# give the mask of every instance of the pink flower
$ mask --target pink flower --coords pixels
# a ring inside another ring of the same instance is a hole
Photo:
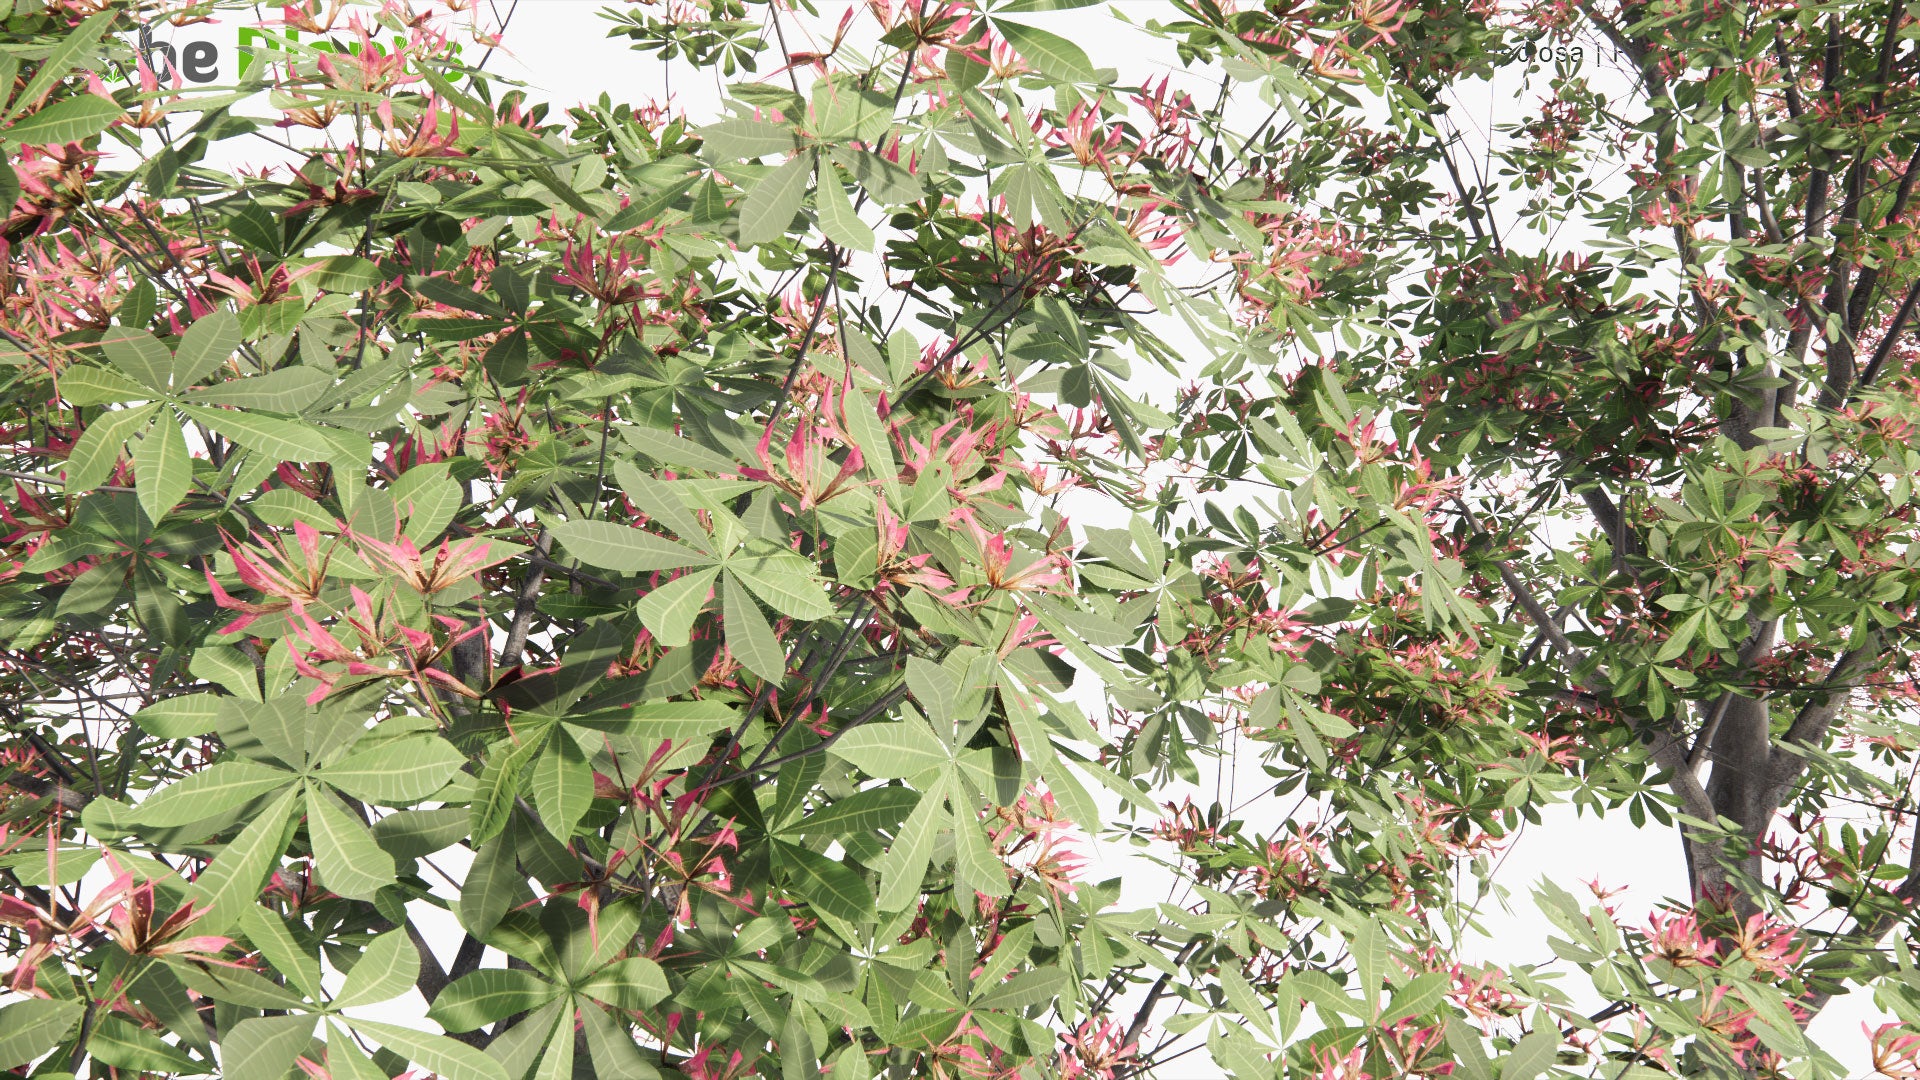
[[[1714,966],[1717,944],[1706,939],[1701,932],[1696,917],[1691,914],[1664,915],[1657,913],[1652,916],[1647,936],[1651,956],[1679,968]]]

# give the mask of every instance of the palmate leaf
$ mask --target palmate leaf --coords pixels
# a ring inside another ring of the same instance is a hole
[[[945,805],[950,789],[949,776],[943,773],[925,792],[921,801],[908,816],[887,851],[876,867],[882,875],[881,888],[875,906],[882,912],[900,911],[917,902],[940,827],[950,821]]]
[[[841,246],[864,252],[872,251],[876,240],[875,232],[860,220],[851,200],[836,173],[830,169],[822,169],[816,191],[816,204],[822,230],[828,238]]]
[[[904,787],[891,786],[874,788],[858,792],[807,813],[781,830],[782,835],[843,837],[894,829],[901,824],[922,797],[920,793]]]
[[[653,1064],[647,1061],[633,1035],[603,1010],[593,1007],[581,1008],[579,1014],[593,1065],[598,1076],[615,1076],[632,1080],[653,1080],[661,1075]]]
[[[333,1080],[388,1080],[387,1074],[363,1052],[345,1028],[337,1020],[328,1022],[325,1066]]]
[[[84,406],[147,400],[154,397],[155,392],[108,368],[76,365],[61,373],[60,396],[71,405]]]
[[[699,132],[703,142],[703,150],[710,159],[718,161],[733,161],[791,152],[798,146],[795,133],[788,127],[761,120],[731,119],[703,126]]]
[[[671,989],[666,976],[659,964],[649,958],[636,956],[612,962],[580,985],[580,993],[624,1010],[635,1011],[649,1008],[667,997]]]
[[[164,699],[142,709],[132,718],[144,731],[163,739],[182,739],[204,734],[215,727],[220,710],[227,699],[213,693],[196,693]]]
[[[257,905],[243,911],[238,929],[260,953],[274,972],[308,1000],[317,1002],[322,999],[323,981],[319,957],[296,940],[287,919],[278,913]]]
[[[260,376],[230,380],[187,392],[184,399],[197,404],[217,405],[287,414],[299,413],[319,399],[334,383],[333,377],[312,367],[299,366],[279,369]]]
[[[1085,52],[1078,46],[1056,34],[1030,26],[996,18],[992,25],[1002,33],[1017,52],[1043,74],[1074,82],[1091,82],[1095,77],[1095,72]]]
[[[171,368],[172,386],[175,391],[184,391],[231,359],[241,342],[241,328],[238,318],[222,308],[203,316],[187,328],[174,352]],[[303,370],[321,374],[311,367],[289,370]]]

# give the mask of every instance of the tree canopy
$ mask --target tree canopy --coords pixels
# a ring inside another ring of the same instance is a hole
[[[1920,18],[1893,2],[1171,0],[1110,10],[1078,0],[697,1],[609,10],[609,32],[704,96],[554,106],[487,69],[514,29],[474,3],[0,0],[0,478],[0,932],[8,944],[0,1069],[43,1078],[219,1075],[233,1080],[902,1078],[1335,1080],[1846,1076],[1846,1061],[1920,1077],[1915,682],[1920,273],[1910,207],[1920,164]],[[1555,937],[1476,946],[1516,832],[1558,808],[1599,815],[1691,883],[1646,921],[1622,915],[1609,881],[1530,888]],[[211,19],[261,29],[235,85],[189,83],[137,34]],[[1078,8],[1161,48],[1177,71],[1095,47],[1053,13]],[[1846,1045],[1809,1038],[1807,1024],[1848,994],[1892,1016]],[[1095,844],[1181,886],[1162,904],[1088,872]],[[1519,86],[1488,129],[1461,103]]]

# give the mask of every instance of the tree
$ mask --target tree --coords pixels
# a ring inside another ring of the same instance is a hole
[[[82,1075],[572,1077],[1146,1076],[1197,1048],[1233,1077],[1839,1075],[1802,1029],[1835,995],[1867,989],[1905,1024],[1920,1024],[1910,951],[1913,575],[1914,270],[1906,225],[1916,151],[1905,4],[1538,6],[1172,2],[1141,28],[1187,66],[1181,81],[1106,68],[1032,15],[1074,3],[873,3],[841,20],[732,0],[614,20],[643,56],[728,80],[712,109],[605,100],[557,114],[485,72],[501,29],[454,8],[289,6],[236,88],[192,89],[127,43],[151,19],[256,18],[251,9],[15,0],[0,58],[11,181],[0,325],[9,428],[0,637],[7,763],[0,919],[13,940],[0,1067]],[[1694,889],[1644,927],[1548,882],[1537,897],[1564,936],[1483,965],[1462,950],[1515,829],[1561,802],[1617,818],[1687,865]],[[1121,881],[1082,881],[1079,851],[1092,835],[1133,841],[1186,882],[1179,902],[1123,911]],[[1540,117],[1467,140],[1444,107],[1498,74],[1551,94]],[[1920,1070],[1920,1038],[1893,1024],[1871,1034],[1874,1065],[1894,1076]],[[1259,768],[1253,800],[1195,804],[1203,769]],[[1601,91],[1587,58],[1619,58],[1626,92]],[[426,1024],[381,1017],[418,996]]]

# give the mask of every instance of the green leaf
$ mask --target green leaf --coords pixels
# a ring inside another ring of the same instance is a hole
[[[851,762],[869,775],[882,779],[903,779],[916,776],[951,760],[952,756],[946,745],[925,724],[915,721],[869,723],[845,733],[831,745],[830,752]]]
[[[521,731],[523,741],[512,744],[497,744],[481,773],[475,794],[470,804],[472,841],[477,844],[492,838],[503,826],[511,809],[527,764],[545,744],[545,729]]]
[[[123,375],[159,394],[168,394],[173,360],[171,352],[147,331],[137,328],[116,328],[115,336],[103,339],[100,345],[108,361]]]
[[[546,829],[563,842],[570,839],[577,824],[591,806],[594,785],[593,772],[575,740],[563,730],[556,729],[547,748],[534,763],[531,782],[534,805]]]
[[[323,982],[317,949],[310,949],[296,939],[285,918],[278,913],[256,904],[247,908],[240,917],[238,929],[262,955],[269,969],[285,979],[291,988],[311,1001],[322,1000]]]
[[[387,1073],[371,1060],[337,1020],[328,1024],[328,1030],[325,1065],[333,1080],[388,1080]]]
[[[149,422],[160,406],[155,403],[129,409],[106,412],[95,418],[75,443],[66,462],[65,490],[70,494],[82,494],[104,483],[116,468],[127,440]]]
[[[317,265],[318,269],[311,271],[306,279],[313,282],[317,288],[330,292],[347,293],[362,293],[380,284],[382,276],[378,266],[367,259],[351,255],[336,255],[313,259],[304,259],[288,264],[290,268],[299,269]]]
[[[719,571],[715,568],[691,572],[650,591],[637,602],[636,610],[643,624],[664,648],[678,648],[690,643],[693,623],[708,600]]]
[[[627,426],[620,429],[621,438],[634,449],[661,464],[679,469],[690,468],[726,475],[735,474],[739,468],[736,462],[690,439],[651,427]]]
[[[864,190],[880,205],[890,207],[919,201],[926,193],[920,178],[905,168],[871,151],[846,147],[835,147],[831,152],[832,160],[846,168]]]
[[[393,859],[380,847],[367,826],[347,810],[334,794],[312,785],[307,785],[307,828],[312,841],[315,863],[322,882],[332,892],[351,899],[371,900],[379,889],[395,882]]]
[[[164,699],[142,709],[132,718],[142,729],[159,738],[172,740],[200,736],[213,729],[225,699],[213,693],[197,693]]]
[[[96,13],[63,35],[41,63],[34,75],[12,100],[13,104],[5,114],[9,119],[22,108],[44,96],[63,78],[91,57],[87,56],[119,15],[117,11],[107,10]]]
[[[396,740],[358,751],[319,772],[319,779],[364,802],[386,806],[401,806],[417,802],[441,790],[460,769],[466,758],[449,743],[436,736]]]
[[[61,145],[85,140],[103,131],[115,120],[125,115],[125,110],[113,101],[86,92],[62,100],[23,118],[0,132],[0,140],[23,145]]]
[[[291,783],[296,779],[295,774],[270,766],[243,761],[229,761],[215,764],[168,784],[136,807],[136,820],[142,825],[152,827],[183,826],[232,810]]]
[[[198,319],[183,334],[173,356],[172,367],[172,387],[177,391],[184,391],[231,359],[241,342],[240,320],[226,310],[217,310]],[[300,370],[321,374],[314,369],[304,367],[290,370]]]
[[[100,848],[64,846],[54,848],[50,876],[48,853],[44,847],[26,849],[0,856],[0,866],[10,871],[22,884],[37,886],[65,886],[77,882],[101,859],[103,852]]]
[[[349,1020],[350,1025],[361,1034],[371,1036],[388,1049],[437,1074],[443,1080],[509,1080],[505,1070],[487,1054],[446,1037],[416,1031],[402,1027],[362,1020]]]
[[[176,1047],[163,1042],[158,1036],[117,1016],[97,1014],[87,1045],[87,1055],[100,1062],[134,1073],[204,1074],[213,1071],[209,1065],[197,1062]]]
[[[651,519],[653,524],[666,526],[684,541],[695,544],[708,543],[708,533],[687,509],[670,484],[645,473],[630,462],[622,461],[615,464],[615,475],[622,489],[637,508]]]
[[[785,234],[802,205],[813,169],[814,155],[810,152],[794,156],[748,190],[739,207],[739,246],[745,249],[778,239]]]
[[[1389,956],[1389,943],[1385,932],[1377,921],[1363,920],[1349,946],[1355,962],[1358,981],[1357,991],[1363,996],[1370,1017],[1378,1014],[1379,994],[1385,985]]]
[[[781,831],[787,834],[841,838],[893,829],[900,825],[922,798],[921,794],[908,788],[889,786],[864,790],[808,813]]]
[[[623,1080],[657,1080],[662,1075],[643,1055],[633,1035],[604,1011],[593,1006],[580,1009],[580,1016],[596,1077],[619,1077]]]
[[[672,204],[703,178],[698,172],[666,185],[645,198],[631,204],[614,215],[604,227],[608,233],[623,232],[656,220],[671,208]],[[793,143],[790,132],[784,149],[790,149]]]
[[[742,556],[728,562],[728,570],[775,610],[797,619],[812,620],[831,617],[835,610],[825,594],[823,585],[814,574],[814,563],[792,551],[773,554]]]
[[[992,25],[1002,33],[1017,52],[1043,74],[1073,82],[1092,82],[1096,74],[1085,52],[1068,40],[1050,32],[1033,27],[996,18]]]
[[[284,462],[305,462],[324,461],[333,455],[333,447],[324,437],[312,429],[286,420],[263,417],[243,412],[183,404],[183,409],[190,417],[223,436],[247,448]]]
[[[787,873],[789,888],[794,896],[818,910],[847,922],[860,924],[878,920],[872,892],[860,874],[847,866],[798,845],[776,842],[778,863]]]
[[[460,892],[458,912],[462,924],[468,932],[480,937],[490,933],[509,909],[519,902],[528,891],[527,875],[519,866],[513,828],[510,827],[481,846],[470,867]]]
[[[655,961],[644,957],[630,957],[610,964],[580,985],[580,991],[590,997],[621,1009],[635,1011],[649,1008],[667,997],[670,988],[663,970]]]
[[[0,1008],[0,1068],[11,1069],[26,1065],[55,1046],[85,1011],[79,1002],[32,998]]]
[[[62,372],[59,379],[60,395],[68,403],[78,406],[148,400],[155,396],[154,392],[113,370],[94,366],[73,366]]]
[[[1559,1032],[1543,1025],[1520,1040],[1511,1053],[1501,1060],[1501,1080],[1534,1080],[1553,1063],[1561,1040]]]
[[[257,377],[230,380],[187,392],[184,399],[198,404],[217,405],[287,414],[298,413],[318,400],[335,383],[332,376],[315,368],[302,365],[279,369]]]
[[[219,934],[232,925],[244,908],[255,903],[269,871],[283,851],[289,817],[299,793],[298,787],[290,786],[221,851],[192,884],[205,916],[194,925],[197,934]]]
[[[360,954],[331,1003],[337,1008],[378,1003],[398,997],[412,989],[418,979],[421,963],[417,950],[404,926],[375,937]]]
[[[1006,866],[996,858],[981,823],[977,818],[972,801],[953,794],[951,798],[953,803],[956,859],[955,878],[969,889],[988,896],[999,897],[1010,895],[1010,884]]]
[[[947,778],[943,775],[933,783],[902,826],[888,850],[875,867],[882,873],[882,886],[875,906],[884,913],[901,911],[917,903],[940,824],[948,819],[944,804],[949,791]]]
[[[308,1045],[314,1033],[316,1018],[311,1014],[254,1017],[237,1022],[219,1045],[223,1080],[281,1080]]]
[[[567,521],[553,526],[553,533],[570,554],[588,565],[625,573],[638,573],[710,565],[714,561],[711,557],[683,544],[632,528],[608,522],[594,521]]]
[[[426,1015],[451,1033],[469,1031],[500,1019],[537,1008],[558,996],[562,989],[527,970],[513,969],[483,969],[464,976],[445,987],[436,998]]]
[[[158,423],[152,425],[138,443],[133,456],[135,483],[138,499],[150,522],[159,523],[180,503],[192,486],[193,464],[180,428],[164,414]]]
[[[777,687],[785,679],[786,669],[785,651],[758,606],[733,573],[727,573],[724,586],[723,611],[728,649],[749,671]]]
[[[710,159],[718,161],[734,161],[792,152],[799,144],[793,129],[766,121],[747,119],[730,119],[701,127],[698,133],[703,141],[703,150]]]
[[[817,183],[816,205],[822,230],[829,239],[844,247],[863,252],[873,251],[876,240],[875,232],[861,221],[845,188],[833,170],[822,169]]]
[[[723,701],[704,699],[649,702],[626,708],[566,718],[566,723],[639,739],[674,739],[696,737],[731,727],[737,718],[737,709]]]

